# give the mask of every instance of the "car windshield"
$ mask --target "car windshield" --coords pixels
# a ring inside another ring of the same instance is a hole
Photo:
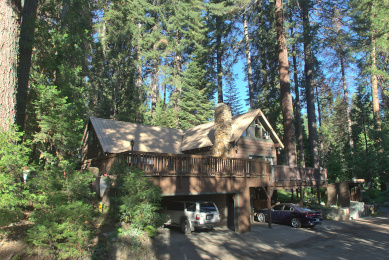
[[[200,212],[209,212],[216,211],[216,208],[213,203],[200,203]]]

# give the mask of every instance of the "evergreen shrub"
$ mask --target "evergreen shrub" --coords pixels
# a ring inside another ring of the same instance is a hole
[[[134,168],[130,168],[123,164],[118,163],[113,167],[111,176],[115,176],[116,180],[111,180],[112,184],[111,191],[111,203],[110,208],[118,213],[120,222],[121,221],[129,224],[130,228],[138,229],[146,231],[150,236],[154,236],[156,233],[156,229],[163,224],[163,219],[159,211],[161,208],[161,193],[160,188],[154,185],[149,178],[144,176],[144,172]]]
[[[70,167],[66,167],[66,172],[63,167],[51,166],[37,172],[36,176],[31,181],[30,185],[34,185],[36,188],[35,194],[34,209],[29,219],[34,222],[34,226],[28,230],[26,240],[39,255],[44,255],[51,258],[66,259],[74,259],[90,255],[88,247],[96,214],[92,204],[93,193],[91,192],[90,185],[93,176],[91,172],[72,171]]]

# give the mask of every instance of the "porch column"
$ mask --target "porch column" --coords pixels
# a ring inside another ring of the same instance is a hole
[[[240,191],[239,193],[235,195],[235,231],[241,233],[250,231],[250,211],[251,213],[250,205],[250,191],[249,187],[245,187],[244,190]]]

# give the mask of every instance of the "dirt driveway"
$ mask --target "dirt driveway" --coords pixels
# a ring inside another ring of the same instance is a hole
[[[389,251],[389,214],[378,217],[370,217],[357,220],[345,221],[340,222],[325,220],[322,225],[312,228],[306,228],[294,229],[288,226],[273,224],[269,230],[266,223],[255,223],[251,228],[251,232],[240,234],[231,231],[226,228],[216,228],[212,231],[194,232],[190,235],[186,236],[180,233],[178,229],[170,228],[161,228],[156,240],[157,259],[161,260],[202,259],[221,259],[225,260],[242,259],[325,259],[388,259]]]

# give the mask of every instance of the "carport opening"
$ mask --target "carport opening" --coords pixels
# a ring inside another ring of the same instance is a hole
[[[250,207],[251,209],[250,218],[252,224],[256,219],[254,213],[262,209],[267,208],[267,195],[264,187],[250,187]],[[278,195],[277,190],[274,190],[273,193],[271,200],[271,204],[273,205],[277,203],[278,199]]]
[[[211,201],[215,203],[218,208],[220,214],[221,220],[219,226],[223,227],[227,227],[235,232],[235,197],[234,199],[235,194],[201,194],[197,195],[186,195],[164,196],[162,199],[161,204],[164,209],[171,203],[175,201]]]

